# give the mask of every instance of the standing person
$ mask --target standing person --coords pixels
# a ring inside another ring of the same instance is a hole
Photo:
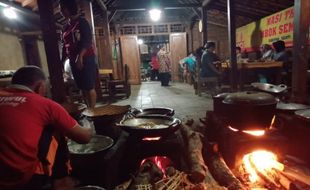
[[[49,181],[50,177],[61,178],[68,175],[66,165],[67,157],[63,156],[63,148],[60,136],[66,136],[79,143],[85,143],[89,142],[92,132],[91,128],[87,127],[81,127],[60,105],[53,101],[44,97],[46,90],[46,79],[44,73],[40,68],[33,66],[29,66],[18,69],[12,78],[11,85],[5,89],[0,90],[0,185],[0,190],[11,190],[15,189],[34,190],[40,189]]]
[[[68,19],[68,23],[63,32],[64,47],[62,60],[64,60],[68,57],[70,61],[71,66],[74,79],[79,89],[81,89],[85,100],[89,108],[94,108],[96,103],[97,95],[95,89],[95,84],[97,71],[97,67],[95,54],[95,50],[93,42],[91,28],[89,24],[86,19],[81,16],[78,12],[78,8],[75,0],[60,0],[61,11],[64,17]]]
[[[221,74],[220,73],[216,68],[215,65],[219,60],[218,56],[214,53],[215,49],[215,43],[213,42],[208,42],[206,45],[206,51],[203,53],[201,63],[201,77],[217,77]]]
[[[159,51],[157,55],[158,57],[159,65],[160,63],[159,70],[160,78],[161,82],[161,86],[169,86],[170,75],[171,69],[171,65],[168,53],[166,52],[166,48],[163,46]]]
[[[242,63],[242,57],[241,48],[237,46],[236,49],[237,64],[238,63]]]
[[[158,78],[159,72],[159,68],[160,66],[157,55],[157,52],[154,52],[153,54],[152,52],[151,63],[152,68],[151,73],[151,79],[153,82],[156,78],[157,81],[159,77]]]

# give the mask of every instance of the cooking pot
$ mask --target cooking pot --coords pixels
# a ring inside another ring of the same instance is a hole
[[[213,108],[214,112],[218,114],[225,115],[225,110],[226,112],[225,105],[224,103],[223,105],[223,100],[231,93],[220,93],[222,94],[218,94],[214,96],[213,97]]]
[[[297,111],[299,110],[310,109],[310,106],[302,104],[294,103],[289,103],[279,102],[276,107],[277,111],[277,112],[289,114],[293,114]]]
[[[134,109],[130,110],[130,115],[131,113],[134,117],[147,116],[170,116],[170,117],[174,115],[175,111],[172,109],[170,108],[158,107],[156,108],[152,108],[138,109]]]
[[[95,129],[97,134],[104,135],[106,135],[112,138],[116,141],[118,138],[121,132],[118,127],[115,127],[115,123],[119,122],[128,111],[129,111],[130,107],[129,105],[124,106],[114,105],[107,105],[103,106],[97,107],[93,109],[86,109],[82,114],[94,122]]]
[[[175,118],[164,116],[142,116],[140,117],[124,117],[122,121],[118,124],[117,125],[131,135],[142,138],[145,137],[160,137],[169,135],[178,130],[181,124],[181,120]]]
[[[242,92],[232,93],[226,96],[222,103],[226,105],[226,114],[228,118],[228,123],[234,128],[242,130],[259,130],[269,128],[275,113],[276,104],[277,102],[274,96],[270,94],[261,92],[249,91],[245,91],[247,92]]]
[[[72,140],[68,140],[68,148],[70,153],[72,166],[74,170],[82,172],[95,170],[102,165],[104,157],[110,147],[112,147],[114,143],[113,139],[107,136],[99,135],[94,135],[88,144],[79,144],[77,143]]]

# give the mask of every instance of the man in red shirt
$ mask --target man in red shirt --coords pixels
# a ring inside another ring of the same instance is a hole
[[[41,149],[43,135],[46,129],[51,131],[60,133],[80,143],[88,143],[92,135],[91,127],[82,127],[65,111],[63,107],[51,100],[44,97],[46,89],[45,83],[46,79],[41,69],[33,66],[27,66],[17,70],[12,79],[11,85],[5,89],[0,90],[0,182],[0,190],[11,189],[35,189],[39,187],[35,184],[35,179],[43,179],[39,177],[52,175],[52,169],[55,158],[57,147],[57,142],[52,140],[49,143],[48,149],[53,149],[52,154],[47,150]],[[42,163],[39,157],[40,152],[48,152],[46,163]]]

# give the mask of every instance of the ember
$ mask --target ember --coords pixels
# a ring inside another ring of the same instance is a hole
[[[161,139],[161,137],[146,137],[141,140],[145,141],[156,141]]]

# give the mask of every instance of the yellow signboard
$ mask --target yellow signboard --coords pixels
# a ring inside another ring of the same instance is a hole
[[[293,36],[293,29],[294,11],[293,6],[284,10],[269,16],[265,17],[258,21],[249,24],[244,26],[237,29],[236,34],[236,41],[238,46],[248,51],[252,51],[256,49],[263,44],[271,44],[276,41],[281,40],[285,41],[287,47],[292,46]]]

